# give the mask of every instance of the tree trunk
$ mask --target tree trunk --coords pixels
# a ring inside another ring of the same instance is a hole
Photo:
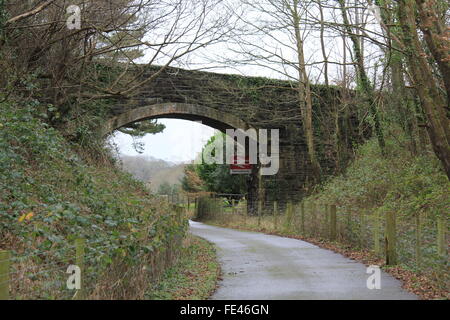
[[[419,27],[423,34],[425,40],[429,49],[437,64],[443,78],[443,82],[447,93],[447,108],[450,108],[449,102],[450,92],[450,28],[445,25],[445,20],[440,18],[437,11],[437,5],[435,0],[416,0],[417,7],[420,19],[419,20]]]
[[[385,142],[379,117],[375,103],[374,94],[373,89],[364,67],[363,55],[360,43],[357,36],[353,33],[347,14],[347,10],[345,6],[345,0],[339,0],[341,11],[345,29],[351,40],[353,45],[353,49],[355,56],[357,73],[358,73],[359,82],[366,99],[370,111],[374,119],[374,128],[382,154],[385,154]]]
[[[433,76],[431,68],[427,60],[427,56],[422,47],[417,32],[416,27],[415,0],[398,0],[397,14],[402,31],[402,38],[405,48],[408,64],[421,104],[423,110],[427,121],[427,130],[434,152],[441,162],[450,180],[450,122],[446,112],[448,101],[440,91],[435,78]]]
[[[415,112],[412,98],[408,93],[405,84],[404,76],[403,59],[404,57],[399,50],[398,44],[393,41],[393,36],[399,38],[395,28],[387,27],[386,34],[388,47],[385,51],[391,72],[392,96],[393,103],[399,116],[399,122],[403,130],[406,134],[409,140],[409,148],[413,156],[417,154],[417,146],[414,134],[415,131],[418,131],[417,122],[413,116]],[[381,18],[385,26],[392,26],[396,24],[389,9],[383,8],[385,1],[375,0],[375,4],[381,7]]]
[[[316,180],[320,179],[321,169],[316,153],[314,139],[314,131],[312,123],[312,96],[309,78],[306,71],[305,61],[303,47],[303,42],[300,31],[300,17],[297,11],[298,0],[295,0],[293,6],[292,11],[295,33],[297,49],[298,68],[299,80],[299,86],[298,90],[299,92],[300,108],[302,113],[303,123],[308,151],[309,158],[313,172],[313,175]]]
[[[317,4],[318,4],[320,16],[320,36],[321,50],[324,63],[324,80],[326,88],[326,96],[327,101],[333,101],[333,104],[332,108],[334,120],[334,137],[333,141],[334,145],[334,150],[336,154],[335,159],[336,173],[341,173],[342,158],[343,156],[341,130],[339,120],[339,110],[340,106],[336,102],[335,97],[332,97],[331,90],[329,83],[329,71],[328,73],[329,65],[328,56],[326,50],[326,46],[324,37],[325,29],[325,22],[324,18],[323,5],[319,0]],[[345,67],[345,60],[344,65]]]

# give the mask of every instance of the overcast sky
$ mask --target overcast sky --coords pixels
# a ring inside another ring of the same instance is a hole
[[[166,125],[166,129],[162,132],[154,135],[148,134],[143,138],[138,140],[144,144],[144,150],[142,155],[148,156],[172,162],[191,162],[201,150],[203,146],[214,133],[214,129],[197,122],[177,119],[159,119],[158,121]],[[121,154],[130,155],[139,155],[133,147],[133,139],[128,135],[118,132],[113,139]]]

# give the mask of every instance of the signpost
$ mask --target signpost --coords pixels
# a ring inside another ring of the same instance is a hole
[[[230,174],[251,174],[252,170],[252,164],[249,163],[249,158],[248,156],[244,157],[239,157],[235,155],[232,160],[230,166]],[[239,162],[243,162],[242,164],[238,164],[238,159],[242,160]]]

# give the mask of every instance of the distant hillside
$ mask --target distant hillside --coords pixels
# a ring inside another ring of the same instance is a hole
[[[184,168],[186,164],[180,164],[164,169],[162,169],[156,173],[153,177],[150,178],[150,187],[152,191],[157,191],[159,187],[163,182],[167,182],[171,185],[176,184],[181,184],[180,180],[184,175]]]
[[[121,156],[122,165],[124,170],[132,174],[136,178],[148,184],[152,191],[157,191],[160,185],[165,182],[169,183],[171,185],[180,183],[180,179],[183,177],[185,164],[177,164],[147,156]]]

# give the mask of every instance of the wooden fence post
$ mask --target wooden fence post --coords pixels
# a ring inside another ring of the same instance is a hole
[[[380,242],[380,227],[381,229],[380,222],[380,215],[378,211],[376,211],[373,216],[374,222],[374,250],[377,255],[380,255],[381,251]]]
[[[300,209],[301,211],[301,233],[304,237],[305,233],[305,209],[304,200],[303,202],[302,200]]]
[[[346,232],[347,234],[351,234],[352,228],[352,208],[346,208],[347,215],[346,219],[347,223],[347,228]]]
[[[211,196],[206,199],[206,209],[207,215],[208,217],[212,217],[212,213],[214,210],[214,201],[216,200],[212,199],[211,200]]]
[[[334,241],[335,239],[336,241],[337,228],[336,209],[336,204],[335,206],[334,204],[329,206],[330,210],[330,240]]]
[[[312,224],[313,226],[312,231],[312,235],[316,236],[317,227],[316,210],[316,205],[314,201],[312,201],[310,205],[311,210],[311,214],[310,215],[312,219]]]
[[[293,218],[294,224],[293,222],[294,230],[293,228],[294,233],[298,233],[300,226],[300,203],[296,202],[293,207]]]
[[[416,263],[417,267],[420,267],[421,263],[421,226],[420,211],[417,211],[415,218],[416,226],[415,234],[416,234],[415,253]]]
[[[9,251],[4,250],[0,250],[0,300],[9,300],[9,292],[10,272],[10,259],[11,255]]]
[[[329,237],[330,233],[329,216],[329,208],[328,204],[325,204],[323,205],[324,209],[324,214],[323,229],[324,229],[322,233],[323,233],[324,238],[327,237]]]
[[[257,207],[258,213],[258,225],[259,227],[261,223],[262,207],[262,201],[260,198],[258,201],[258,209]]]
[[[273,207],[274,223],[274,229],[277,230],[278,228],[278,205],[277,201],[274,201],[273,203]]]
[[[365,211],[360,211],[360,233],[359,242],[360,248],[364,248],[364,243],[366,239],[365,236],[365,223],[366,225],[365,216]]]
[[[292,216],[293,210],[292,203],[293,202],[289,201],[288,202],[286,205],[286,218],[284,227],[285,231],[289,231],[290,228],[292,224]]]
[[[385,243],[386,251],[386,264],[389,265],[395,265],[397,264],[396,241],[396,217],[395,212],[390,211],[386,213],[386,234],[385,239],[386,245]]]
[[[443,215],[439,215],[437,222],[437,227],[438,231],[437,236],[437,242],[438,254],[443,257],[446,256],[447,252],[446,237],[446,232],[447,228],[446,225],[446,221]]]
[[[85,243],[85,239],[76,239],[75,241],[76,255],[76,264],[80,269],[80,289],[76,291],[75,299],[77,300],[81,300],[85,299],[85,295],[84,282],[84,261]]]
[[[216,197],[214,197],[211,202],[211,205],[210,214],[212,217],[216,217],[218,213],[218,202]]]

